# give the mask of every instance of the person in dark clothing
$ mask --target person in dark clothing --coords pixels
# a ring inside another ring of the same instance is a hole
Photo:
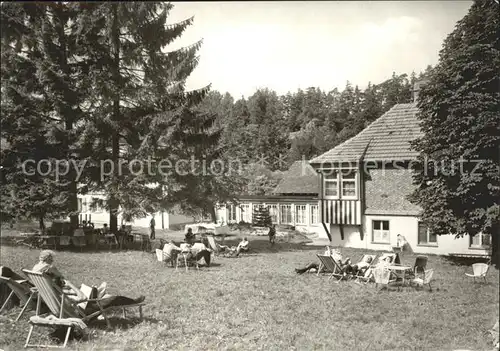
[[[274,224],[269,227],[268,237],[269,235],[269,241],[271,245],[274,245],[275,241],[276,231],[275,226]]]
[[[155,221],[154,216],[153,216],[150,222],[150,239],[153,240],[155,239]]]
[[[194,243],[195,235],[192,231],[192,228],[188,228],[188,230],[186,234],[185,235],[185,242],[188,244],[192,245]]]

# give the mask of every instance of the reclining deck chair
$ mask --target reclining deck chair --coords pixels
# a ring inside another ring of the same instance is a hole
[[[414,265],[412,270],[407,271],[407,275],[411,278],[417,278],[419,273],[423,275],[421,279],[425,279],[425,275],[428,259],[428,258],[429,257],[420,255],[416,257]]]
[[[94,298],[84,298],[77,300],[73,300],[67,297],[76,294],[64,292],[60,287],[55,285],[50,277],[43,273],[30,271],[23,269],[24,272],[37,289],[40,297],[37,302],[37,316],[39,313],[41,300],[43,300],[53,315],[59,318],[76,318],[80,319],[84,322],[88,322],[101,315],[103,316],[109,329],[112,327],[107,316],[107,312],[118,309],[122,309],[124,318],[126,316],[125,308],[138,307],[141,320],[143,318],[142,307],[146,304],[142,303],[114,306],[103,308],[100,303],[106,300],[106,297],[93,299]],[[89,302],[95,302],[99,309],[98,311],[87,314],[83,307]],[[86,295],[80,291],[81,297]]]
[[[22,308],[19,314],[15,320],[17,322],[21,317],[30,305],[36,295],[36,289],[26,280],[15,280],[8,277],[0,276],[0,281],[6,284],[11,290],[11,292],[0,309],[0,314],[7,305],[9,301],[13,298],[14,294],[19,298],[20,304]]]
[[[333,278],[333,277],[337,278],[339,283],[342,279],[344,279],[344,275],[342,274],[342,270],[339,265],[333,258],[332,256],[328,255],[323,255],[317,254],[317,256],[325,270],[330,273],[329,279]],[[322,274],[322,269],[318,269],[318,276],[321,272]]]
[[[473,273],[474,274],[465,273],[465,275],[469,277],[473,277],[474,281],[474,283],[476,278],[483,278],[485,283],[487,282],[486,279],[486,275],[488,271],[489,267],[489,265],[485,263],[476,263],[472,265]]]
[[[368,267],[360,269],[355,276],[355,282],[359,282],[362,281],[366,283],[373,279],[373,267],[375,266],[375,262],[377,258],[377,254],[372,255],[368,254],[363,255],[363,256],[360,261],[364,260],[367,256],[371,257],[372,259]]]

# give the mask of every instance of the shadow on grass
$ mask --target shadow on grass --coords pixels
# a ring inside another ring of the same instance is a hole
[[[487,263],[489,259],[489,257],[470,257],[448,256],[442,256],[444,259],[446,261],[452,265],[461,266],[470,266],[475,263]]]

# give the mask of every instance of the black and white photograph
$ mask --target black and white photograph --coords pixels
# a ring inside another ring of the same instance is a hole
[[[483,351],[499,351],[500,117],[500,9],[499,0],[429,1],[70,1],[0,1],[1,72],[0,163],[0,351],[59,348],[70,350],[194,350]]]

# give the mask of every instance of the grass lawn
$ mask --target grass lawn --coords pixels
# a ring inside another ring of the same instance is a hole
[[[86,253],[58,252],[56,258],[57,267],[75,283],[99,284],[103,281],[108,282],[108,292],[134,297],[145,294],[147,305],[144,310],[145,319],[141,322],[126,323],[116,317],[114,331],[104,331],[104,324],[91,325],[91,334],[87,339],[70,342],[70,349],[89,350],[333,350],[452,350],[457,349],[492,350],[491,338],[484,333],[495,324],[499,306],[498,271],[490,268],[487,284],[474,282],[463,274],[472,270],[469,266],[457,265],[440,256],[429,256],[428,267],[435,269],[432,293],[426,288],[418,292],[412,288],[383,290],[377,290],[373,284],[360,285],[350,281],[337,284],[323,276],[312,274],[297,275],[293,269],[316,260],[315,254],[323,248],[305,246],[295,243],[279,242],[271,250],[263,237],[251,238],[252,253],[239,258],[216,257],[212,267],[179,271],[156,262],[152,254],[136,251]],[[27,316],[15,324],[7,317],[14,318],[14,314],[0,317],[0,349],[17,351],[23,347],[28,328]],[[36,263],[39,251],[21,247],[3,246],[0,263],[17,271],[22,267],[30,268]],[[342,249],[343,254],[357,260],[362,254],[362,250]],[[37,329],[42,332],[35,335],[36,340],[48,337],[50,329]],[[413,264],[415,255],[403,254],[403,263]]]

